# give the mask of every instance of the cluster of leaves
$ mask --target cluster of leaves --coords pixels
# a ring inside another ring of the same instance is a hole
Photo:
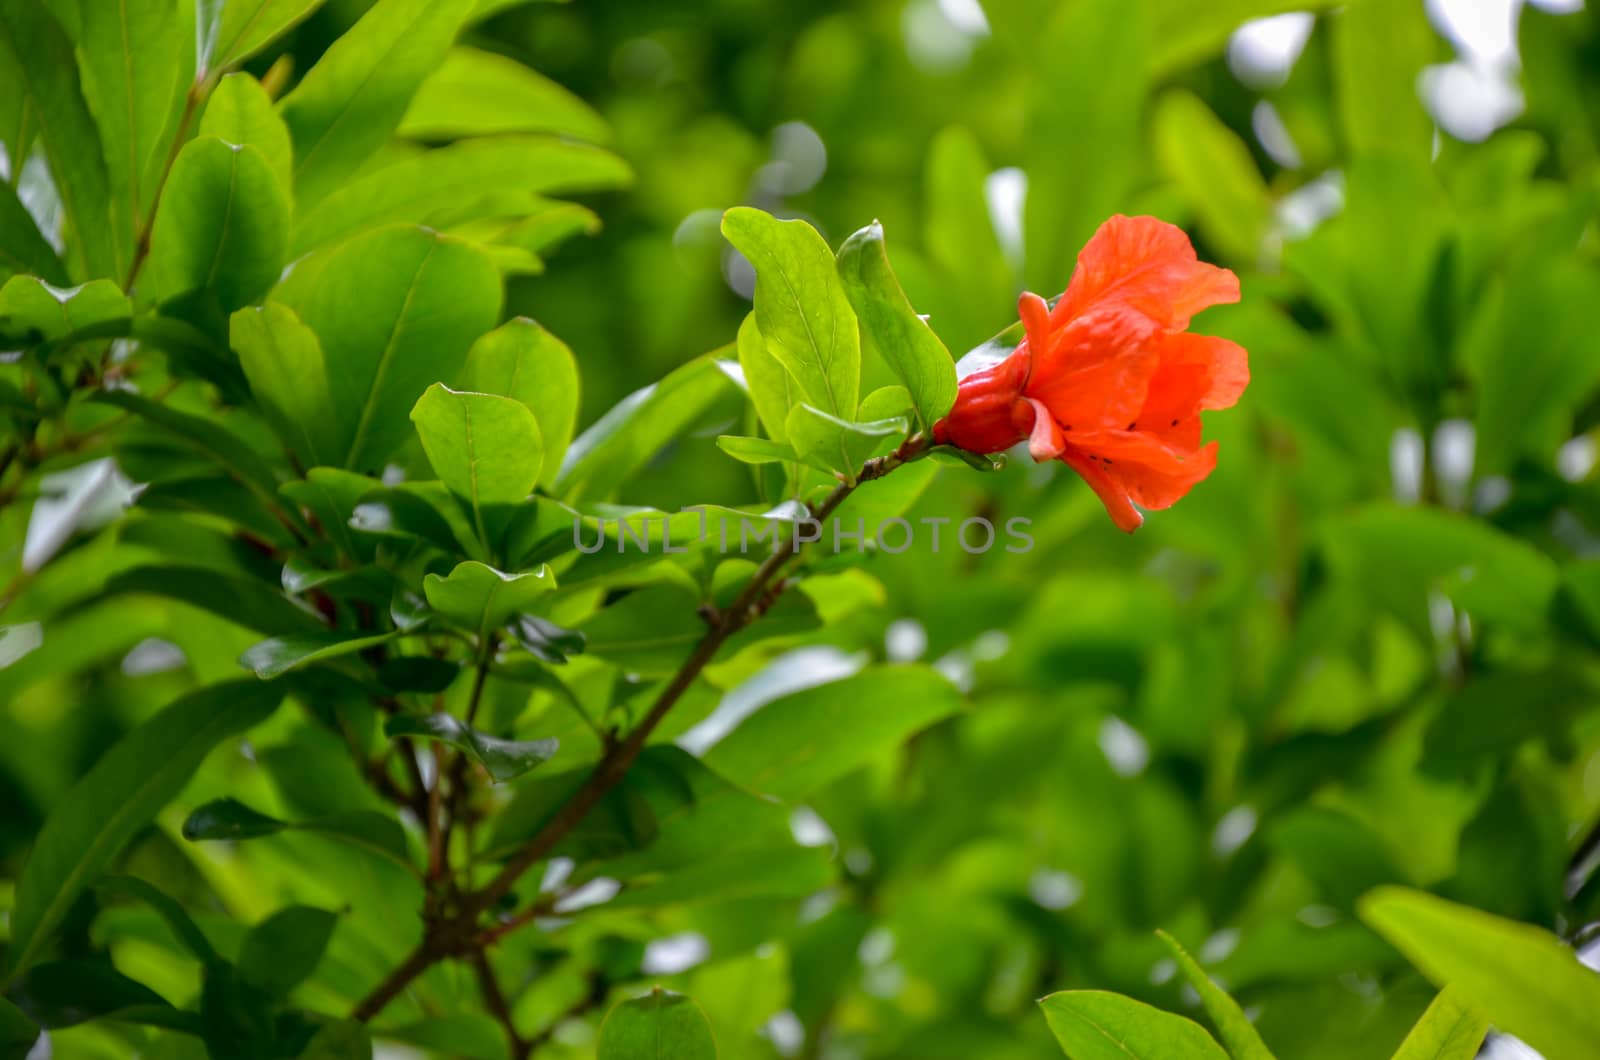
[[[1072,1056],[1470,1057],[1491,1024],[1560,1060],[1596,1041],[1596,981],[1567,946],[1600,913],[1592,825],[1600,603],[1593,474],[1558,475],[1556,453],[1597,422],[1585,314],[1596,293],[1592,50],[1600,16],[1524,15],[1528,116],[1479,146],[1436,137],[1413,86],[1442,48],[1420,4],[1359,0],[1323,16],[1286,83],[1241,90],[1219,56],[1242,20],[1329,3],[986,0],[990,30],[962,72],[910,68],[897,15],[754,2],[705,33],[655,2],[562,10],[497,0],[122,0],[116,19],[75,0],[0,0],[0,350],[0,701],[18,738],[0,747],[7,938],[0,1049],[25,1056],[44,1028],[56,1057],[367,1057],[375,1038],[454,1058],[684,1056],[1037,1056],[1052,1034]],[[1245,302],[1201,319],[1253,351],[1249,408],[1221,423],[1223,466],[1179,508],[1123,541],[1060,468],[976,476],[917,455],[955,393],[953,358],[1011,319],[1017,288],[1059,291],[1082,239],[1113,211],[1161,213],[1244,278]],[[872,529],[898,514],[927,523],[1032,516],[1033,552],[875,551]],[[785,190],[749,133],[800,112],[821,131],[832,169],[815,190]],[[991,159],[1026,172],[1020,247],[990,223]],[[862,538],[838,556],[791,557],[796,521],[824,510]],[[1344,206],[1307,235],[1285,229],[1280,204],[1337,185]],[[1268,102],[1300,155],[1274,160],[1242,133]],[[606,193],[631,179],[643,178],[605,233],[591,208],[551,196]],[[545,274],[545,258],[577,233],[600,248]],[[772,535],[760,556],[729,554],[745,521]],[[755,311],[721,280],[752,265]],[[515,59],[524,50],[613,119]],[[1470,469],[1448,457],[1464,430],[1477,439]]]

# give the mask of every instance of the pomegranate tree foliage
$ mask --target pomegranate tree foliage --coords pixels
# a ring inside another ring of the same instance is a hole
[[[1415,93],[1419,71],[1450,56],[1417,1],[986,0],[987,30],[959,29],[943,4],[529,4],[508,0],[0,0],[0,663],[4,1056],[342,1059],[398,1046],[435,1057],[1040,1057],[1163,1057],[1470,1058],[1493,1027],[1556,1059],[1594,1056],[1600,981],[1575,958],[1598,917],[1595,652],[1600,645],[1595,479],[1595,70],[1600,14],[1521,13],[1523,117],[1478,144],[1438,131]],[[1083,240],[1112,212],[1160,214],[1243,279],[1243,300],[1196,323],[1251,350],[1253,386],[1215,427],[1224,459],[1193,495],[1125,539],[1071,475],[929,454],[923,440],[954,398],[955,359],[1013,321],[1018,290],[1060,291]],[[1307,7],[1322,12],[1286,81],[1236,80],[1222,52],[1244,20]],[[965,549],[956,528],[971,517],[1031,519],[1029,551]],[[864,535],[796,550],[802,503]],[[997,234],[988,193],[1023,175],[1026,207]],[[900,515],[918,530],[912,549],[874,548],[873,527]],[[718,539],[743,519],[764,536],[746,555]]]

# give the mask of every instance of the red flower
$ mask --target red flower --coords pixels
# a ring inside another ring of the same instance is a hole
[[[934,441],[981,453],[1000,452],[1026,438],[1034,460],[1062,459],[1097,493],[1118,528],[1131,532],[1143,523],[1139,508],[1165,510],[1215,468],[1217,442],[1201,447],[1200,411],[1232,407],[1250,380],[1245,349],[1225,339],[1186,332],[1191,316],[1208,306],[1238,301],[1238,280],[1231,271],[1200,262],[1183,230],[1154,218],[1118,216],[1104,223],[1082,251],[1069,287],[1052,310],[1040,296],[1024,292],[1018,305],[1027,336],[1004,362],[961,380],[954,408],[934,428]]]

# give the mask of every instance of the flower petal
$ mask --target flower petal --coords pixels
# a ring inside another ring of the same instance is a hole
[[[1061,460],[1080,475],[1101,500],[1108,514],[1119,529],[1131,534],[1143,524],[1143,516],[1133,505],[1126,490],[1112,480],[1106,470],[1084,453],[1069,446],[1061,455]]]
[[[1101,431],[1072,437],[1073,445],[1091,456],[1098,458],[1108,477],[1142,508],[1154,510],[1170,507],[1213,471],[1216,464],[1217,443],[1213,442],[1197,450],[1183,450],[1167,444],[1153,434],[1143,431]]]
[[[1066,444],[1059,426],[1053,418],[1048,408],[1040,400],[1028,399],[1035,412],[1035,417],[1029,440],[1030,454],[1035,461],[1041,463],[1054,459],[1061,454]]]
[[[1064,431],[1126,426],[1144,404],[1150,380],[1160,361],[1153,341],[1159,331],[1153,321],[1138,311],[1112,306],[1073,320],[1050,338],[1048,346],[1034,347],[1032,371],[1024,393],[1045,403]]]
[[[1199,262],[1190,241],[1182,229],[1153,217],[1116,215],[1103,224],[1079,255],[1078,266],[1065,293],[1052,312],[1052,324],[1059,326],[1091,310],[1109,304],[1123,304],[1142,311],[1167,328],[1182,330],[1196,312],[1213,305],[1239,301],[1238,278],[1229,270]]]

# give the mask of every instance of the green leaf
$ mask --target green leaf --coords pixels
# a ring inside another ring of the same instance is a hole
[[[1063,290],[1077,253],[1102,221],[1122,207],[1141,167],[1143,145],[1128,131],[1144,127],[1146,44],[1139,17],[1131,17],[1124,0],[1084,0],[1057,8],[1045,25],[1032,28],[1026,52],[1035,64],[1033,88],[1028,102],[1022,163],[1034,193],[1026,197],[1024,215],[1025,279],[1032,289],[1049,293]]]
[[[206,803],[192,811],[182,826],[183,837],[191,841],[224,840],[241,841],[278,834],[289,829],[320,834],[381,855],[407,868],[412,868],[403,828],[391,817],[377,811],[354,810],[304,821],[288,822],[261,813],[229,797]]]
[[[341,458],[324,354],[316,335],[284,304],[270,303],[238,310],[230,317],[229,340],[261,409],[284,444],[308,466],[337,462]]]
[[[1174,937],[1164,931],[1157,931],[1158,935],[1176,961],[1184,977],[1197,992],[1206,1011],[1233,1060],[1273,1060],[1273,1056],[1253,1024],[1230,995],[1215,982]]]
[[[10,184],[0,180],[0,280],[15,274],[33,274],[54,285],[64,285],[69,282],[65,268]]]
[[[92,1020],[111,1017],[134,1022],[150,1022],[159,1025],[181,1025],[181,1015],[163,998],[147,987],[118,972],[107,960],[71,959],[38,965],[31,968],[11,985],[9,992],[22,1010],[41,1026],[53,1030],[77,1025]]]
[[[1235,260],[1250,264],[1259,259],[1273,208],[1264,179],[1246,143],[1222,122],[1206,103],[1187,90],[1173,90],[1163,95],[1156,105],[1153,122],[1156,156],[1168,178],[1175,183],[1195,209],[1204,235],[1213,245]]]
[[[357,636],[334,632],[287,635],[269,638],[253,645],[240,656],[240,665],[250,670],[264,682],[305,667],[355,653],[386,642],[396,636],[395,632]]]
[[[784,430],[797,453],[809,463],[820,464],[853,480],[868,459],[887,451],[905,437],[910,427],[908,418],[903,415],[863,422],[845,421],[804,403],[799,403],[791,410]]]
[[[756,437],[722,435],[717,438],[718,447],[737,460],[748,464],[791,463],[798,461],[799,457],[791,446],[764,438]],[[822,470],[828,470],[827,465],[822,465]]]
[[[368,1029],[360,1022],[347,1019],[329,1023],[318,1031],[300,1054],[297,1060],[372,1060],[373,1046]]]
[[[953,686],[934,670],[913,666],[885,666],[869,669],[855,676],[785,696],[762,707],[703,755],[707,765],[737,784],[789,800],[800,799],[898,745],[903,739],[960,709],[961,700]]]
[[[60,340],[67,336],[113,322],[128,320],[132,314],[131,302],[114,283],[108,280],[95,280],[83,285],[67,288],[56,287],[33,276],[14,276],[0,288],[0,334],[10,343],[21,346]]]
[[[131,248],[134,231],[154,202],[173,129],[169,125],[187,71],[179,60],[183,37],[179,28],[178,7],[169,0],[119,0],[113,13],[84,18],[78,41],[83,90],[101,136],[117,218],[118,238]]]
[[[490,543],[483,510],[486,506],[515,504],[526,500],[539,480],[543,462],[543,445],[538,421],[526,406],[511,398],[454,390],[438,382],[427,389],[412,409],[411,417],[432,468],[450,491],[469,505],[481,540]]]
[[[551,133],[592,142],[605,142],[610,136],[606,123],[591,107],[569,91],[519,62],[498,54],[464,46],[453,47],[438,68],[419,87],[398,129],[399,135],[421,140],[445,140],[505,133]]]
[[[860,321],[862,337],[869,350],[875,350],[887,361],[909,392],[921,429],[928,430],[949,411],[955,400],[957,385],[955,367],[948,350],[909,303],[889,263],[882,226],[877,221],[853,234],[839,250],[838,267],[844,289]]]
[[[937,320],[945,346],[968,349],[992,333],[996,322],[1015,311],[1018,279],[1015,266],[1001,245],[989,207],[988,182],[992,169],[976,136],[964,126],[949,126],[933,137],[926,165],[926,218],[923,233],[927,254],[945,282],[945,295]]]
[[[696,1003],[686,996],[656,987],[647,995],[618,1004],[610,1010],[600,1028],[597,1060],[716,1060],[718,1052],[708,1019]]]
[[[788,370],[806,401],[830,415],[847,418],[855,414],[860,378],[860,342],[856,318],[837,272],[831,250],[816,230],[803,220],[781,221],[762,211],[740,206],[723,215],[722,233],[750,262],[756,271],[755,316],[770,353]]]
[[[486,256],[466,244],[415,228],[378,229],[313,260],[302,260],[277,294],[321,340],[346,469],[376,472],[411,432],[408,414],[429,384],[457,376],[472,340],[493,326],[501,307],[500,277]]]
[[[1181,1056],[1185,1060],[1227,1060],[1227,1055],[1204,1029],[1194,1022],[1115,993],[1087,990],[1058,992],[1038,1002],[1058,1043],[1072,1060],[1172,1060]]]
[[[1446,988],[1436,997],[1400,1046],[1391,1060],[1473,1060],[1478,1054],[1489,1027],[1488,1021],[1475,1014],[1462,1000],[1453,988]]]
[[[228,144],[252,146],[258,150],[278,180],[286,195],[292,186],[292,148],[288,130],[263,86],[250,74],[234,73],[222,78],[208,98],[199,129],[201,137],[214,137]]]
[[[786,442],[785,423],[796,398],[795,385],[791,376],[771,353],[761,333],[754,312],[744,317],[737,335],[737,352],[745,383],[760,420],[769,437],[780,443]]]
[[[569,446],[555,488],[569,502],[606,498],[669,443],[690,427],[716,401],[736,386],[713,355],[705,355],[677,369],[658,382],[631,393],[586,430]]]
[[[471,7],[471,0],[378,0],[350,30],[337,39],[282,102],[280,109],[294,142],[294,199],[304,207],[312,206],[346,181],[359,166],[389,140],[422,80],[440,63]]]
[[[570,349],[563,342],[531,319],[518,316],[478,339],[470,349],[460,377],[462,389],[511,398],[525,405],[537,420],[544,453],[540,484],[553,487],[574,433],[579,406],[580,386],[578,367]]]
[[[530,194],[609,189],[627,184],[631,171],[617,156],[598,148],[540,136],[507,136],[464,142],[415,155],[344,184],[298,219],[290,249],[297,254],[346,239],[370,227],[399,222],[439,225],[444,217],[452,224],[498,215],[508,191]]]
[[[397,1026],[386,1026],[380,1032],[380,1038],[417,1047],[433,1055],[441,1055],[471,1060],[506,1060],[506,1046],[504,1033],[489,1014],[464,1011],[420,1019]]]
[[[214,964],[220,960],[218,953],[181,904],[144,880],[129,876],[111,876],[101,881],[98,888],[101,892],[119,892],[147,904],[159,914],[179,941],[204,965]]]
[[[112,861],[123,845],[181,790],[216,744],[261,722],[274,711],[282,695],[279,690],[250,681],[232,681],[191,692],[126,735],[97,762],[54,808],[41,830],[19,880],[11,925],[9,976],[13,979],[33,963],[77,896]]]
[[[290,205],[264,153],[250,145],[231,145],[212,137],[202,137],[188,143],[179,154],[168,177],[154,225],[148,268],[151,291],[161,301],[200,291],[213,293],[226,313],[259,299],[278,280],[285,258]]]
[[[429,573],[424,580],[424,591],[430,606],[442,616],[474,632],[481,642],[519,613],[528,610],[539,597],[555,588],[555,578],[547,566],[515,574],[508,574],[477,561],[465,561],[456,566],[447,577]]]
[[[549,760],[559,748],[559,741],[553,738],[528,741],[516,741],[497,738],[471,728],[452,715],[435,713],[426,715],[396,715],[386,722],[384,732],[391,737],[419,737],[440,741],[472,755],[485,768],[496,782],[503,782],[521,775]]]
[[[152,564],[128,567],[107,578],[104,594],[149,594],[185,602],[248,629],[265,634],[271,634],[286,630],[320,628],[320,624],[314,616],[288,599],[274,586],[253,578],[221,573],[208,567],[167,564]]]
[[[1148,72],[1154,78],[1164,77],[1184,67],[1216,55],[1235,31],[1246,22],[1289,12],[1316,11],[1341,6],[1341,0],[1213,0],[1203,5],[1195,5],[1189,0],[1146,0],[1145,9]]]
[[[1460,1002],[1501,1030],[1520,1038],[1550,1060],[1582,1060],[1593,1055],[1594,1043],[1600,1040],[1600,974],[1585,966],[1556,936],[1536,926],[1505,919],[1421,892],[1385,886],[1372,891],[1359,905],[1362,919],[1440,987],[1454,990]]]
[[[306,906],[290,906],[276,912],[247,932],[241,943],[237,970],[243,980],[275,997],[285,996],[297,985],[312,974],[320,963],[338,920],[335,913]]]
[[[26,1060],[39,1037],[40,1028],[10,1001],[0,996],[0,1056],[8,1060]]]
[[[291,524],[298,525],[292,515],[284,511],[278,501],[276,476],[265,460],[244,441],[216,422],[180,411],[135,393],[123,390],[104,390],[95,394],[93,400],[121,408],[160,428],[216,462],[229,476],[256,496],[271,511],[279,513]]]
[[[115,230],[107,207],[111,200],[109,178],[98,132],[80,88],[72,44],[40,0],[0,0],[0,65],[14,70],[50,161],[52,179],[68,218],[66,242],[83,275],[101,277],[118,275],[132,248],[115,246]]]
[[[1435,61],[1441,45],[1424,10],[1411,5],[1378,2],[1345,5],[1332,22],[1332,58],[1341,129],[1352,155],[1398,155],[1424,163],[1430,159],[1434,125],[1420,98],[1416,84],[1423,67]]]
[[[236,65],[274,41],[307,17],[322,5],[323,0],[223,0],[220,18],[202,19],[199,28],[199,69],[202,74]]]

